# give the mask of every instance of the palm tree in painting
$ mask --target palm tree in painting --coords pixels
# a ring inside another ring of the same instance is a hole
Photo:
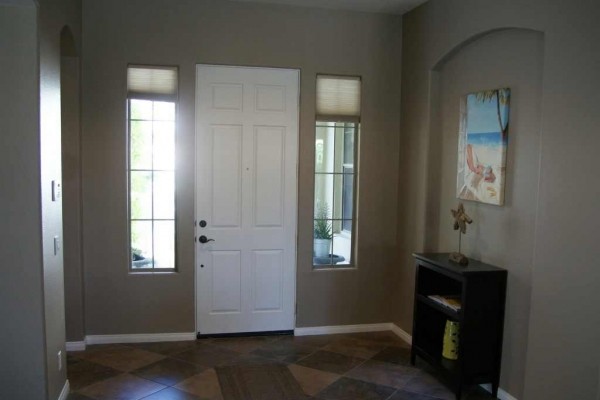
[[[481,102],[492,101],[496,100],[497,110],[497,115],[501,133],[502,133],[502,139],[504,140],[508,132],[508,114],[506,114],[506,120],[503,124],[502,117],[501,106],[508,106],[510,99],[510,89],[495,89],[491,90],[483,91],[476,93],[476,99]]]

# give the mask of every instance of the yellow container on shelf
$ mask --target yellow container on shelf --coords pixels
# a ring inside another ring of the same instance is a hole
[[[442,357],[452,360],[457,360],[459,351],[458,345],[459,343],[459,323],[455,321],[447,320],[445,327],[445,331],[443,339],[443,346]]]

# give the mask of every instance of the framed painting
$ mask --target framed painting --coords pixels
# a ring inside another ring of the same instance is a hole
[[[471,93],[462,98],[458,151],[457,195],[459,199],[475,201],[496,205],[503,205],[506,167],[506,154],[508,142],[509,113],[510,103],[510,88],[505,88]]]

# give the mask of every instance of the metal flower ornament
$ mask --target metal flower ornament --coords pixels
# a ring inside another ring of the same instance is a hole
[[[453,262],[457,263],[464,266],[468,265],[469,261],[467,257],[461,253],[461,242],[462,234],[465,234],[467,229],[467,224],[471,224],[473,221],[466,213],[464,209],[464,205],[461,203],[459,203],[457,210],[451,210],[452,215],[454,218],[454,222],[453,229],[459,231],[459,237],[458,252],[451,253],[449,259]]]

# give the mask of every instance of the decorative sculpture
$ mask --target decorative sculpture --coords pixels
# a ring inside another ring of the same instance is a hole
[[[454,224],[453,229],[459,231],[459,239],[458,252],[451,253],[449,259],[453,262],[457,263],[464,266],[468,265],[468,258],[461,253],[461,242],[462,234],[466,234],[467,224],[472,224],[473,220],[466,214],[463,203],[459,203],[457,210],[451,210],[452,215],[454,218]]]

